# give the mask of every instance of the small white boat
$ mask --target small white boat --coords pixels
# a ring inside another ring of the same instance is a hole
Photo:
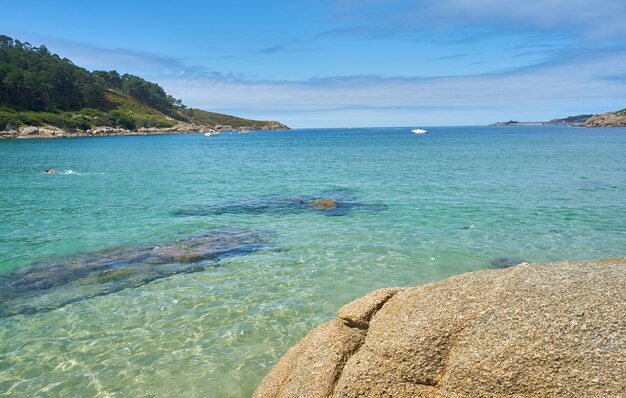
[[[242,134],[247,134],[251,131],[250,130],[243,128],[241,129],[240,129],[239,133]]]
[[[426,134],[427,132],[427,130],[421,129],[415,129],[411,130],[413,133],[418,134]]]
[[[212,129],[210,130],[203,135],[207,136],[210,136],[219,134],[219,132],[215,130]]]

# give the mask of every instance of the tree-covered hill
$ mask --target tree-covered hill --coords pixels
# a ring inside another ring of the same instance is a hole
[[[85,130],[100,126],[107,126],[135,130],[144,127],[169,128],[179,123],[189,123],[210,127],[218,125],[227,125],[232,127],[275,128],[285,127],[276,122],[250,120],[188,108],[179,100],[168,94],[157,84],[130,74],[120,74],[116,71],[89,71],[73,64],[70,60],[51,53],[45,46],[36,47],[0,34],[0,130],[17,129],[23,126],[55,126],[67,131]]]
[[[35,111],[78,110],[85,107],[96,107],[102,105],[104,98],[104,86],[100,80],[86,70],[76,66],[69,60],[50,53],[45,46],[33,47],[28,43],[24,43],[1,34],[0,39],[0,104],[11,107],[17,110],[26,110]]]

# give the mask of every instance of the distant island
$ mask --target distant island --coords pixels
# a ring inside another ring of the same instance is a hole
[[[553,119],[549,121],[531,122],[516,121],[498,122],[490,124],[489,126],[527,126],[550,125],[566,125],[588,127],[626,127],[626,109],[622,109],[622,110],[600,114],[584,114],[558,119]]]
[[[76,137],[82,136],[160,134],[195,132],[218,132],[232,130],[276,130],[289,128],[280,122],[251,120],[187,107],[181,101],[168,94],[157,84],[130,74],[120,74],[116,71],[89,71],[73,64],[69,59],[50,53],[45,46],[36,47],[4,35],[0,35],[0,138]]]

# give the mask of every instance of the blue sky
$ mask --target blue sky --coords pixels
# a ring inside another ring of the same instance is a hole
[[[252,118],[279,120],[293,127],[471,125],[501,120],[542,120],[582,113],[594,113],[626,108],[626,1],[534,0],[517,1],[493,0],[388,1],[373,0],[301,1],[197,1],[155,2],[126,0],[104,2],[3,0],[0,15],[0,32],[35,45],[45,44],[49,49],[91,70],[102,69],[136,74],[162,85],[167,91],[190,106]]]

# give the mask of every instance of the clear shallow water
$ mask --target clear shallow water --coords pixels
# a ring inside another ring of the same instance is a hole
[[[200,272],[175,274],[143,285],[75,302],[54,310],[0,318],[0,393],[17,396],[248,396],[281,354],[314,326],[330,318],[339,306],[378,287],[412,285],[438,280],[458,273],[493,267],[490,262],[499,257],[511,257],[536,263],[561,259],[587,259],[625,255],[626,232],[626,129],[584,129],[560,127],[445,127],[429,129],[429,135],[417,136],[404,129],[303,130],[216,136],[190,135],[44,140],[0,141],[0,271],[6,276],[19,267],[38,261],[114,248],[166,244],[212,231],[239,228],[262,234],[269,244],[254,252],[201,263],[208,268]],[[271,197],[318,196],[325,192],[346,193],[359,203],[387,206],[380,212],[357,207],[340,216],[330,217],[316,211],[229,211],[198,215],[176,215],[185,210],[253,202]],[[46,167],[64,171],[60,176],[41,173]],[[39,300],[51,299],[45,290]]]

